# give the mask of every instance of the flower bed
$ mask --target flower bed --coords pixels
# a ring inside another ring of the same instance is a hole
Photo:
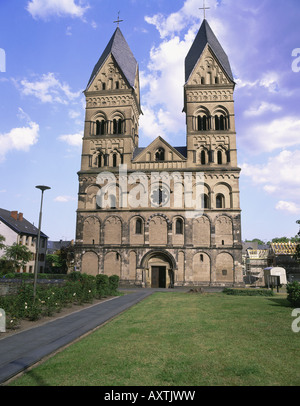
[[[35,301],[33,295],[33,284],[23,282],[19,284],[17,294],[3,297],[0,297],[0,308],[4,309],[6,313],[6,322],[7,328],[17,328],[20,320],[25,319],[33,321],[37,320],[45,316],[50,316],[64,308],[76,304],[92,303],[94,299],[100,299],[106,296],[113,296],[118,295],[118,276],[97,275],[96,277],[84,274],[76,273],[68,275],[66,282],[60,286],[37,285]]]

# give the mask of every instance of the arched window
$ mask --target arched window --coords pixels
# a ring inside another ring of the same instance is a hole
[[[140,234],[138,235],[142,234],[142,221],[141,219],[137,219],[136,221],[135,228],[135,234]]]
[[[98,168],[101,168],[103,163],[102,157],[102,153],[99,153],[97,160],[98,162],[97,161],[98,165]]]
[[[209,119],[207,115],[201,116],[199,115],[197,118],[197,130],[200,131],[207,131],[209,128]]]
[[[159,148],[156,152],[155,154],[155,158],[156,162],[163,161],[165,160],[165,152],[163,148]]]
[[[216,131],[220,130],[219,116],[216,115],[215,118],[215,130],[218,130]]]
[[[122,119],[114,119],[113,122],[113,134],[121,134],[122,132]]]
[[[106,83],[102,83],[102,90],[106,90]]]
[[[224,195],[220,194],[219,193],[216,197],[216,208],[218,209],[225,208],[225,200]]]
[[[115,152],[113,155],[113,167],[117,167],[117,155]]]
[[[205,83],[205,78],[203,77],[201,77],[201,84],[204,85]]]
[[[96,135],[104,135],[105,133],[105,120],[97,120],[96,123]]]
[[[222,152],[220,149],[217,153],[217,160],[219,165],[223,164],[222,163]]]
[[[115,86],[116,89],[119,89],[119,81],[116,81]]]
[[[209,199],[208,195],[204,194],[204,200],[203,205],[204,203],[204,209],[209,209]]]
[[[201,164],[204,165],[206,164],[206,154],[204,150],[202,150],[201,153]]]
[[[220,111],[214,116],[215,120],[215,130],[220,131],[225,131],[229,129],[229,118],[228,113]]]
[[[176,222],[176,234],[178,235],[182,235],[183,233],[183,220],[181,219],[177,219]]]

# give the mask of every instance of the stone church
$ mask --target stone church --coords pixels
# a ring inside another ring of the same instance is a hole
[[[87,274],[119,275],[121,285],[160,288],[183,286],[237,286],[243,284],[242,266],[241,217],[239,190],[240,169],[237,163],[237,154],[233,95],[235,84],[228,58],[205,18],[185,60],[185,77],[183,101],[186,118],[186,145],[177,147],[171,145],[159,136],[147,147],[139,147],[139,118],[142,113],[140,95],[138,64],[119,27],[115,31],[92,73],[85,91],[86,111],[81,168],[78,173],[79,185],[76,237],[76,269]]]

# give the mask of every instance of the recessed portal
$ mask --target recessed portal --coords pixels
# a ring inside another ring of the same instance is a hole
[[[166,288],[166,267],[151,266],[151,287],[154,288]]]

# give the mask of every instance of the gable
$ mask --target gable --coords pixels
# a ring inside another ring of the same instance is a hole
[[[125,89],[129,89],[128,83],[122,72],[118,66],[112,55],[110,54],[105,61],[95,77],[89,86],[89,91],[100,91],[104,90]]]
[[[88,84],[86,90],[88,90],[106,61],[109,56],[112,55],[120,71],[121,71],[129,86],[129,87],[134,88],[136,76],[138,65],[121,31],[118,27],[114,33],[108,44],[94,68]]]
[[[189,78],[187,85],[210,85],[215,84],[226,85],[232,83],[232,82],[216,57],[208,44],[207,44],[201,56],[195,66]]]
[[[160,161],[185,161],[186,159],[179,150],[183,152],[183,148],[180,149],[180,147],[177,149],[173,147],[169,144],[162,138],[158,136],[147,148],[139,148],[137,152],[134,156],[133,162],[157,162],[156,154],[162,150],[164,159]]]

